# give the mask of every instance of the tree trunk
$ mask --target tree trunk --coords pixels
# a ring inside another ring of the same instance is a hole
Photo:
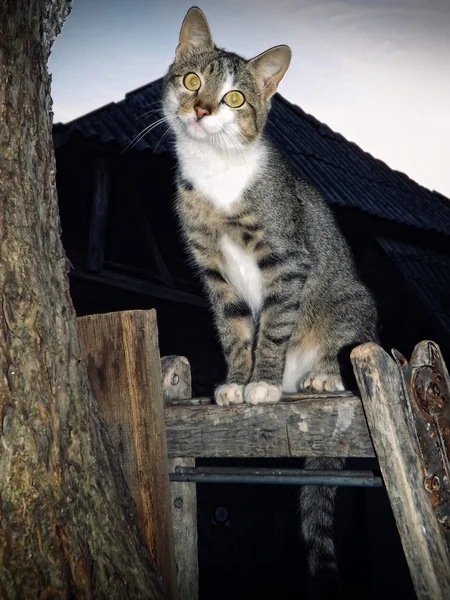
[[[136,521],[136,511],[100,417],[82,364],[67,276],[68,265],[61,243],[55,181],[55,165],[53,153],[47,61],[51,45],[69,12],[68,0],[0,0],[0,495],[0,599],[93,598],[97,599],[164,598],[162,582]]]

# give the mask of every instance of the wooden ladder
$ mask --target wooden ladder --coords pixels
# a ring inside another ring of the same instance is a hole
[[[418,600],[450,600],[450,380],[438,346],[428,340],[417,345],[409,362],[395,350],[392,358],[376,344],[365,344],[353,350],[352,361],[362,398],[349,392],[326,394],[297,394],[284,397],[280,403],[261,406],[238,405],[226,409],[213,405],[210,398],[191,398],[191,380],[189,362],[183,357],[163,357],[161,366],[157,338],[156,312],[152,310],[113,313],[79,318],[79,335],[90,381],[109,429],[112,442],[120,454],[123,469],[136,503],[143,530],[171,598],[181,600],[198,600],[197,515],[196,481],[205,476],[224,476],[227,470],[196,469],[195,460],[200,457],[243,458],[328,456],[345,457],[377,457],[395,518]],[[305,472],[290,472],[290,476],[305,477]],[[377,477],[364,485],[378,485]]]

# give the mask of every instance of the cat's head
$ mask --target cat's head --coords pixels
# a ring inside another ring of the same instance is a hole
[[[165,77],[164,102],[164,112],[177,137],[181,136],[203,141],[225,151],[237,151],[256,141],[262,133],[270,106],[270,99],[289,67],[291,56],[290,47],[283,45],[272,48],[250,60],[246,60],[237,55],[218,48],[214,44],[206,18],[200,8],[194,7],[188,11],[182,25],[175,60]]]

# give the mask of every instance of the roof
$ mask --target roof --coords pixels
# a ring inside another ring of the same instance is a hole
[[[411,293],[434,318],[444,330],[447,336],[450,336],[450,256],[435,250],[415,244],[390,238],[378,236],[378,240],[380,244],[387,253],[403,277]]]
[[[413,234],[426,231],[450,235],[450,200],[421,186],[402,173],[392,169],[282,97],[277,93],[274,97],[266,129],[267,134],[277,148],[284,152],[298,172],[321,190],[325,198],[331,205],[354,208],[388,221],[409,227]],[[64,125],[58,124],[54,127],[55,146],[63,144],[75,133],[107,143],[112,143],[125,150],[133,142],[135,150],[173,153],[173,145],[164,123],[156,124],[161,115],[162,78],[127,94],[124,100],[107,105]],[[406,281],[412,295],[427,308],[428,313],[436,317],[446,332],[450,335],[450,242],[448,252],[440,254],[423,244],[407,243],[391,235],[376,238]],[[149,131],[138,139],[145,126]]]
[[[440,195],[421,186],[402,173],[389,168],[385,163],[375,158],[276,93],[266,128],[267,134],[277,148],[287,154],[297,171],[320,189],[330,204],[354,208],[379,217],[418,228],[450,234],[450,202]],[[58,137],[77,132],[87,138],[96,138],[105,143],[115,143],[121,148],[126,148],[144,128],[155,124],[161,117],[161,101],[163,80],[161,79],[126,94],[125,100],[107,105],[64,125],[60,124],[55,125],[56,146]],[[168,129],[163,123],[150,130],[133,147],[138,150],[148,149],[154,152],[173,152],[170,135],[164,136]]]

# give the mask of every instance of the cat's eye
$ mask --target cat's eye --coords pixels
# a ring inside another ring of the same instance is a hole
[[[201,84],[200,78],[194,73],[189,73],[183,78],[183,83],[186,88],[191,91],[196,91],[200,88]]]
[[[244,103],[245,102],[245,98],[243,94],[241,92],[237,91],[230,91],[224,96],[224,100],[227,105],[232,108],[237,108],[241,107]]]

